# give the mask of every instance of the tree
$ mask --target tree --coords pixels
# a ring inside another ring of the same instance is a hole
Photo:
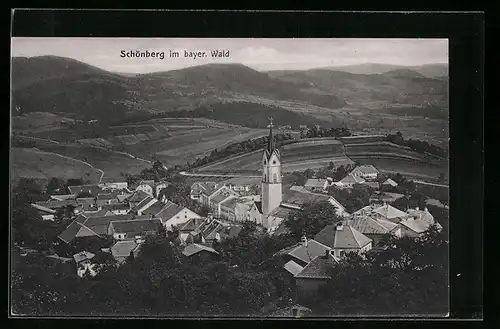
[[[53,177],[49,182],[46,188],[47,195],[48,194],[55,194],[57,193],[62,194],[66,193],[66,187],[63,181],[55,177]]]
[[[322,229],[329,224],[333,224],[340,220],[337,214],[337,209],[327,201],[323,201],[321,202],[308,204],[301,210],[296,211],[290,214],[286,221],[285,225],[287,226],[295,238],[299,238],[305,235],[310,238],[317,234]]]

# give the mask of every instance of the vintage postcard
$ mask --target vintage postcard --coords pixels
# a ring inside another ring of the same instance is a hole
[[[448,39],[347,39],[65,38],[43,38],[12,37],[11,176],[11,316],[80,317],[104,316],[129,317],[256,317],[260,318],[392,316],[445,317],[449,314],[448,191],[449,104],[448,99]]]

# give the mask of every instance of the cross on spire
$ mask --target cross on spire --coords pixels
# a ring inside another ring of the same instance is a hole
[[[268,146],[267,148],[270,156],[273,152],[275,147],[274,143],[274,139],[272,129],[274,125],[273,124],[273,117],[269,117],[269,126],[268,124],[269,129]]]
[[[268,128],[270,128],[274,127],[273,122],[273,117],[271,117],[267,118],[269,119],[269,123]]]

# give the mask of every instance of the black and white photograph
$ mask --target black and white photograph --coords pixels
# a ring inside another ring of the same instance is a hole
[[[131,317],[234,318],[449,317],[449,42],[444,38],[185,38],[11,37],[10,262],[11,266],[10,315],[20,317]]]

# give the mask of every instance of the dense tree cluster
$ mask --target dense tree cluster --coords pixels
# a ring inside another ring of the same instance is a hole
[[[374,189],[369,186],[362,184],[356,184],[351,188],[346,188],[342,189],[335,186],[330,186],[328,190],[328,194],[332,196],[339,202],[344,206],[347,212],[351,213],[358,210],[363,207],[369,205],[370,196],[374,193]]]
[[[13,309],[15,313],[46,315],[148,315],[156,314],[165,315],[262,315],[261,310],[265,305],[285,294],[290,295],[291,289],[280,268],[273,262],[267,266],[257,266],[289,242],[251,233],[250,229],[243,236],[242,240],[236,239],[221,244],[219,248],[221,255],[220,259],[209,262],[200,262],[192,261],[181,254],[181,249],[171,243],[167,238],[152,238],[143,245],[138,257],[132,258],[120,267],[113,266],[113,262],[104,252],[98,255],[107,264],[95,278],[90,277],[78,278],[73,264],[58,264],[39,255],[30,255],[28,259],[15,254],[13,270]]]
[[[197,158],[194,163],[188,163],[188,168],[196,168],[236,154],[246,153],[258,150],[264,148],[267,144],[269,138],[266,136],[260,138],[247,140],[241,142],[233,143],[222,149],[215,149],[208,155],[202,158]],[[274,134],[274,140],[279,147],[294,138],[289,134]]]
[[[336,213],[336,208],[331,205],[328,201],[324,201],[320,202],[305,205],[303,209],[292,212],[286,220],[285,224],[290,231],[290,234],[297,240],[304,236],[308,238],[312,238],[327,225],[333,224],[340,220]]]
[[[385,251],[361,257],[357,255],[352,255],[331,271],[332,278],[325,288],[321,289],[319,294],[309,302],[312,309],[318,315],[403,315],[426,314],[442,315],[448,313],[448,246],[447,235],[432,228],[423,237],[416,240],[405,238],[389,241],[389,248]]]
[[[349,129],[344,127],[336,128],[330,128],[330,129],[318,127],[319,126],[313,125],[315,126],[310,126],[307,131],[303,134],[301,136],[302,138],[306,138],[329,137],[336,137],[334,138],[346,137],[351,136],[351,133]]]
[[[438,146],[431,144],[426,141],[410,139],[405,140],[401,132],[398,131],[396,134],[388,134],[385,139],[387,141],[399,145],[408,147],[412,150],[419,153],[427,153],[441,157],[446,158],[449,156],[446,150]]]

